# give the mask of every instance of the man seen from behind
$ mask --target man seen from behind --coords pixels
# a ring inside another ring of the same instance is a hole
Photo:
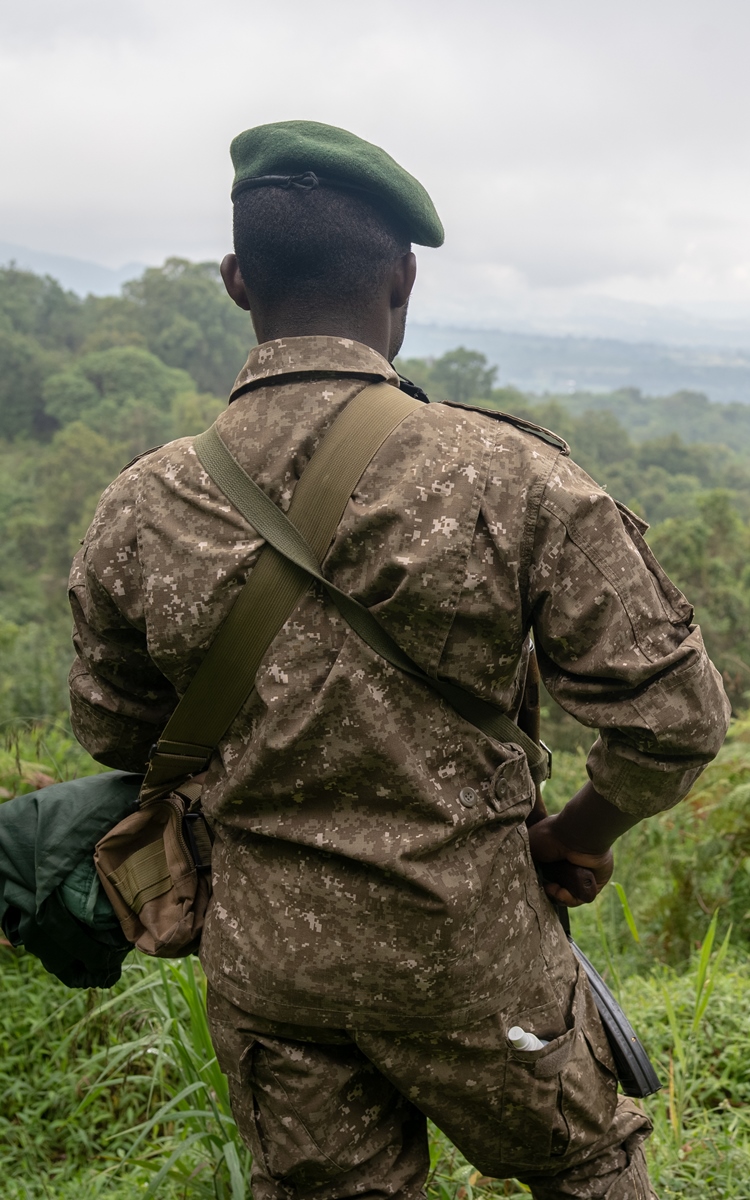
[[[253,691],[209,763],[201,802],[214,831],[213,897],[202,944],[212,1034],[242,1136],[252,1150],[255,1200],[420,1198],[428,1174],[427,1117],[433,1120],[484,1175],[524,1180],[537,1200],[651,1200],[642,1145],[652,1126],[640,1107],[618,1095],[611,1053],[587,985],[550,902],[576,903],[562,884],[539,884],[535,865],[566,862],[591,871],[600,889],[612,874],[611,843],[636,822],[678,803],[722,743],[728,704],[686,600],[665,575],[643,540],[644,526],[576,466],[560,438],[512,417],[426,401],[409,414],[366,466],[322,562],[325,577],[366,605],[422,670],[518,717],[532,638],[546,687],[564,709],[600,733],[588,758],[589,781],[560,813],[526,828],[536,792],[521,746],[484,736],[430,687],[390,666],[349,627],[321,585],[311,586],[262,659]],[[228,294],[251,315],[257,338],[216,429],[239,464],[284,512],[313,453],[346,405],[373,381],[401,386],[392,362],[401,345],[416,266],[411,244],[441,245],[443,229],[425,189],[383,151],[344,130],[293,120],[248,130],[233,141],[235,250],[221,266]],[[188,437],[138,458],[106,490],[70,577],[77,657],[71,676],[72,717],[79,740],[102,764],[142,773],[150,751],[257,561],[264,542],[205,473]],[[518,1024],[548,1043],[538,1051],[515,1052],[506,1034]]]

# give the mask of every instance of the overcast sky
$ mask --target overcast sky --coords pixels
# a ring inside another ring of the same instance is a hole
[[[383,146],[428,187],[447,228],[445,249],[420,252],[420,282],[414,311],[424,319],[500,322],[510,311],[555,312],[602,297],[716,313],[750,313],[750,4],[745,0],[391,0],[265,0],[1,0],[0,5],[0,163],[0,240],[117,266],[132,259],[156,264],[169,254],[217,258],[230,248],[230,139],[248,125],[301,117],[342,125]]]

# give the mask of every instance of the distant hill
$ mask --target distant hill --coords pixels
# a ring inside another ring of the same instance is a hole
[[[680,391],[702,392],[713,402],[750,404],[750,351],[712,346],[680,346],[622,341],[613,339],[532,334],[409,323],[402,353],[404,357],[435,358],[460,345],[483,353],[491,364],[498,366],[498,382],[512,385],[524,392],[562,394],[588,391],[608,392],[633,387],[651,395],[670,395]]]
[[[145,268],[145,263],[130,263],[116,269],[109,268],[99,264],[66,256],[48,253],[0,241],[0,267],[13,263],[18,267],[55,278],[65,289],[73,291],[82,296],[90,293],[96,295],[117,295],[123,283],[139,276]]]
[[[631,340],[636,327],[623,325],[623,312],[635,306],[620,306],[611,317],[618,333],[621,326],[625,332],[621,338],[469,328],[456,324],[448,325],[409,323],[403,353],[404,357],[435,358],[460,345],[483,352],[491,364],[498,366],[498,381],[532,394],[591,392],[608,392],[632,387],[651,395],[670,395],[680,391],[702,392],[713,402],[750,404],[750,322],[744,339],[741,322],[736,327],[738,349],[725,344],[730,331],[727,324],[706,319],[704,333],[705,345],[695,344],[701,332],[697,326],[679,327],[690,345],[664,342],[665,329],[655,321],[653,342]],[[55,278],[63,287],[83,296],[90,293],[100,296],[118,295],[122,284],[141,275],[146,265],[132,262],[116,269],[68,256],[52,254],[0,241],[0,267],[10,264]],[[644,307],[639,328],[648,328],[648,310]]]

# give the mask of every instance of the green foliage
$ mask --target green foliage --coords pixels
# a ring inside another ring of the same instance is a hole
[[[750,1066],[746,1053],[750,1024],[747,1002],[750,926],[750,720],[735,723],[723,750],[683,804],[631,830],[615,847],[615,882],[606,888],[595,905],[577,909],[571,916],[574,936],[616,992],[653,1058],[665,1089],[645,1104],[656,1125],[649,1149],[653,1183],[662,1199],[682,1197],[697,1200],[709,1195],[744,1200],[750,1168],[750,1130],[746,1113],[750,1095]],[[557,755],[556,775],[545,787],[545,800],[554,811],[586,780],[584,754],[564,752]]]
[[[44,386],[45,410],[63,426],[79,419],[100,428],[124,407],[134,402],[163,413],[169,411],[170,404],[176,395],[194,391],[187,372],[166,367],[160,359],[145,350],[129,346],[90,353],[77,360],[67,371],[48,377]]]
[[[487,395],[493,385],[497,369],[488,367],[486,357],[477,352],[460,347],[448,352],[435,362],[430,371],[432,384],[440,398],[465,403],[470,402],[473,398]]]
[[[247,1196],[248,1155],[238,1138],[227,1105],[226,1087],[209,1044],[203,1008],[203,979],[190,961],[157,964],[134,956],[112,993],[72,993],[46,974],[33,958],[0,945],[0,1168],[9,1200],[92,1200],[153,1194],[168,1200]],[[750,973],[746,954],[748,895],[744,893],[750,833],[750,722],[737,722],[728,744],[685,804],[626,834],[616,851],[617,886],[607,887],[597,903],[572,913],[573,934],[618,993],[655,1062],[666,1088],[645,1104],[656,1125],[649,1151],[653,1180],[662,1200],[703,1200],[708,1195],[744,1200],[750,1165],[747,1108],[750,1103],[750,1066],[746,1050],[750,1027],[746,998]],[[430,1200],[492,1200],[529,1194],[522,1184],[483,1178],[434,1127],[431,1131]],[[41,770],[58,779],[71,767],[71,743],[64,727],[30,727],[0,761],[0,785],[8,791],[30,787],[30,772]],[[561,752],[545,795],[551,807],[561,804],[586,776],[583,755]],[[82,756],[74,770],[86,769]]]
[[[581,416],[593,412],[611,412],[637,442],[650,441],[671,436],[677,430],[682,440],[688,443],[703,442],[717,443],[739,452],[746,452],[750,447],[750,405],[738,403],[724,404],[712,402],[703,394],[687,391],[681,391],[671,396],[657,398],[643,395],[636,389],[627,388],[606,394],[579,393],[554,397],[558,405],[572,416]]]
[[[661,1200],[680,1197],[686,1200],[704,1200],[705,1196],[744,1199],[750,1168],[750,1131],[745,1110],[750,1096],[750,1071],[745,1052],[748,1034],[746,996],[750,973],[746,962],[727,960],[727,939],[717,949],[709,934],[687,969],[679,972],[652,970],[644,976],[631,976],[624,983],[621,999],[648,1048],[665,1088],[645,1104],[656,1128],[648,1150],[652,1180]]]
[[[222,400],[243,363],[251,340],[249,319],[227,299],[215,265],[169,260],[163,268],[149,270],[120,297],[78,299],[52,280],[10,268],[0,273],[0,722],[62,714],[67,708],[66,679],[71,653],[66,583],[70,562],[89,523],[100,493],[130,459],[152,446],[198,432],[210,425],[226,403]]]
[[[695,494],[705,489],[726,488],[732,492],[733,502],[745,516],[750,516],[750,470],[745,452],[750,446],[750,405],[713,405],[706,397],[687,392],[664,398],[645,397],[632,389],[604,395],[581,393],[571,396],[527,396],[512,387],[493,387],[496,370],[488,367],[486,356],[460,348],[434,360],[408,359],[396,361],[397,368],[437,399],[480,400],[486,407],[515,414],[555,430],[570,443],[574,459],[621,500],[646,516],[652,522],[692,512]]]
[[[3,728],[0,737],[0,802],[30,792],[47,785],[101,772],[105,769],[94,762],[76,741],[67,717],[54,721],[17,721]]]
[[[648,1049],[665,1088],[643,1104],[654,1121],[655,1132],[647,1146],[651,1179],[662,1200],[704,1200],[708,1196],[731,1200],[745,1200],[750,1169],[750,1131],[746,1111],[750,1093],[750,1068],[746,1053],[749,1024],[746,1000],[750,971],[746,962],[727,960],[727,940],[716,950],[711,926],[702,947],[680,971],[653,969],[625,978],[620,999]],[[500,1181],[483,1178],[437,1130],[431,1129],[432,1172],[428,1187],[429,1200],[498,1200],[503,1197],[528,1195],[528,1188],[514,1181]]]
[[[196,394],[190,376],[184,371],[168,367],[149,351],[133,346],[111,348],[83,356],[65,371],[48,377],[43,388],[45,411],[63,427],[78,422],[114,442],[131,457],[152,445],[168,441],[173,434],[172,408],[179,398]]]
[[[226,1081],[219,1071],[208,1038],[204,1007],[204,980],[190,960],[157,964],[134,958],[113,993],[71,993],[48,977],[34,959],[0,949],[8,956],[0,976],[2,1057],[0,1065],[0,1168],[10,1183],[9,1200],[32,1200],[53,1194],[62,1199],[129,1196],[241,1200],[248,1196],[249,1157],[237,1134],[228,1105]],[[745,999],[750,978],[747,962],[730,958],[727,938],[717,947],[713,922],[702,945],[678,971],[651,965],[643,974],[625,975],[620,994],[656,1065],[665,1090],[645,1103],[656,1127],[648,1148],[652,1177],[661,1197],[701,1200],[708,1194],[744,1200],[750,1157],[746,1109],[750,1096],[750,1069],[747,1058],[748,1017]],[[529,1194],[525,1185],[482,1177],[436,1128],[430,1127],[431,1170],[427,1190],[431,1200],[491,1200]]]
[[[511,411],[554,430],[569,442],[573,458],[593,477],[618,499],[653,523],[672,517],[679,518],[696,514],[698,497],[707,490],[722,488],[730,493],[734,507],[747,519],[750,515],[750,469],[744,456],[735,456],[724,446],[717,444],[687,444],[676,432],[645,442],[637,441],[612,412],[595,410],[574,417],[558,400],[530,404],[528,398],[520,398]]]
[[[394,365],[401,375],[429,393],[432,387],[431,364],[426,360],[415,358],[411,359],[395,358]]]
[[[64,290],[53,280],[12,268],[0,269],[0,438],[46,438],[61,425],[81,418],[116,438],[134,441],[147,429],[150,409],[166,410],[177,393],[201,392],[223,397],[228,393],[253,341],[249,318],[227,298],[216,265],[173,258],[126,285],[120,298],[88,296],[85,301]],[[143,410],[139,415],[120,415],[116,429],[107,425],[108,415],[134,405]],[[167,374],[169,367],[180,372],[179,376]]]
[[[695,605],[709,653],[722,671],[727,689],[737,702],[750,690],[750,522],[742,521],[733,506],[730,492],[722,490],[708,493],[696,498],[697,515],[684,519],[670,518],[654,528],[650,538],[653,549],[675,582]]]
[[[66,581],[72,557],[92,515],[98,496],[125,462],[128,448],[111,441],[81,423],[73,423],[57,433],[50,443],[25,443],[0,450],[0,523],[4,535],[0,541],[0,615],[7,624],[4,644],[0,646],[0,723],[13,717],[38,718],[65,712],[67,705],[65,681],[71,658],[70,617],[66,601]]]
[[[450,400],[462,403],[470,403],[473,399],[490,396],[498,368],[489,367],[484,354],[461,347],[443,354],[439,359],[428,362],[418,359],[396,360],[396,366],[402,374],[427,391],[433,400]]]
[[[732,943],[737,951],[750,952],[750,717],[733,723],[724,747],[680,805],[636,826],[620,839],[615,849],[615,884],[606,890],[597,906],[576,910],[576,934],[586,952],[595,959],[603,953],[602,932],[606,928],[606,942],[625,973],[646,971],[655,960],[677,967],[685,963],[706,936],[713,913],[720,911],[720,937],[732,926]],[[558,811],[586,780],[584,751],[557,753],[553,776],[543,789],[549,811]],[[628,912],[639,934],[636,943],[629,928]],[[617,885],[629,902],[625,912]]]
[[[184,259],[172,258],[161,268],[149,268],[141,278],[126,284],[123,290],[126,303],[133,305],[148,348],[168,365],[185,369],[190,373],[199,390],[223,396],[228,393],[253,341],[248,314],[234,306],[225,294],[216,263],[191,263]]]
[[[89,1070],[98,1074],[78,1112],[80,1117],[103,1094],[130,1082],[134,1063],[142,1065],[143,1108],[149,1115],[134,1128],[123,1130],[109,1140],[123,1146],[119,1160],[106,1174],[116,1179],[136,1168],[150,1176],[143,1200],[162,1194],[162,1184],[170,1182],[194,1196],[214,1200],[249,1200],[248,1178],[251,1158],[240,1138],[230,1108],[228,1084],[217,1063],[208,1028],[205,1003],[206,985],[202,972],[196,970],[191,959],[175,962],[158,962],[156,971],[135,961],[126,968],[126,976],[143,998],[148,998],[150,1012],[147,1024],[130,1040],[122,1038],[115,1053],[103,1050],[89,1062]],[[128,997],[128,989],[109,1003],[117,1010]]]
[[[72,656],[70,636],[70,621],[58,616],[55,621],[31,620],[15,628],[4,650],[0,648],[0,729],[15,728],[18,721],[42,721],[51,714],[65,714],[67,702],[67,679]]]
[[[37,960],[0,942],[0,1165],[4,1200],[95,1200],[98,1196],[206,1200],[246,1200],[250,1157],[238,1135],[229,1106],[227,1081],[218,1067],[209,1036],[205,1010],[205,978],[191,960],[161,963],[133,958],[126,963],[122,979],[111,992],[71,991],[43,971]]]
[[[51,424],[45,412],[42,390],[45,377],[53,367],[53,357],[31,337],[0,327],[0,437],[10,439],[20,436],[33,436],[43,434]]]
[[[247,352],[249,322],[223,295],[215,266],[171,260],[112,298],[80,300],[50,280],[12,269],[0,272],[0,724],[0,801],[48,782],[100,769],[74,743],[66,717],[66,673],[72,650],[64,584],[69,564],[101,491],[128,459],[157,442],[198,432],[212,422]],[[45,975],[34,959],[0,945],[0,1171],[8,1200],[90,1200],[152,1194],[168,1199],[246,1195],[247,1162],[227,1107],[226,1088],[208,1044],[200,978],[186,962],[157,967],[135,959],[110,995],[72,993]],[[745,1197],[750,1164],[746,1108],[750,1095],[746,1050],[748,967],[740,957],[750,945],[750,725],[738,720],[724,749],[684,804],[632,830],[617,847],[616,883],[573,917],[575,936],[621,994],[668,1084],[664,1094],[648,1104],[657,1124],[651,1152],[655,1183],[664,1198]],[[750,445],[750,407],[713,405],[692,393],[655,401],[636,394],[531,398],[495,385],[495,374],[482,355],[460,348],[434,362],[406,360],[402,371],[437,397],[483,402],[558,429],[586,470],[655,524],[649,536],[659,559],[696,605],[706,640],[739,707],[750,686],[750,471],[741,453]],[[430,1200],[490,1200],[529,1193],[519,1184],[485,1180],[433,1129]],[[555,772],[544,793],[550,808],[559,807],[585,780],[585,752],[593,734],[562,715],[548,699],[544,721],[547,740],[556,747]]]
[[[476,1200],[500,1200],[500,1198],[529,1196],[531,1189],[515,1180],[497,1180],[486,1177],[473,1167],[440,1130],[431,1123],[429,1127],[430,1149],[430,1169],[426,1189],[428,1200]]]
[[[81,317],[82,302],[73,293],[64,291],[57,281],[48,276],[40,277],[31,272],[9,267],[0,270],[0,330],[17,333],[31,339],[42,348],[60,353],[73,352],[79,348],[84,332]]]
[[[0,944],[0,1169],[6,1200],[92,1200],[102,1193],[96,1175],[106,1164],[103,1147],[113,1129],[137,1124],[145,1116],[142,1091],[136,1086],[100,1094],[80,1121],[76,1112],[91,1081],[86,1074],[88,1062],[100,1053],[114,1052],[122,1037],[142,1025],[144,1014],[131,1006],[119,1012],[102,1008],[96,992],[71,991],[45,973],[36,959]],[[138,1193],[131,1189],[107,1191],[108,1196],[130,1197]],[[138,1074],[138,1064],[133,1064],[132,1075]]]

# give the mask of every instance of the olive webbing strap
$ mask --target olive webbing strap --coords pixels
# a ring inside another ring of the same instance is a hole
[[[547,778],[548,754],[493,704],[455,685],[427,674],[397,643],[368,609],[323,576],[316,553],[296,524],[282,512],[235,460],[213,426],[195,442],[196,451],[205,469],[231,502],[265,539],[284,557],[290,577],[301,570],[322,584],[348,624],[376,653],[401,671],[426,684],[443,698],[465,719],[485,734],[499,741],[519,744],[526,754],[535,783]],[[351,448],[342,446],[342,462]]]
[[[251,693],[258,668],[270,644],[309,587],[310,572],[290,562],[271,545],[266,545],[190,684],[170,718],[152,754],[141,794],[141,801],[163,793],[166,784],[202,770],[224,734]],[[386,383],[367,385],[336,418],[294,488],[288,517],[266,496],[270,509],[278,515],[282,529],[297,527],[318,564],[325,554],[355,487],[375,453],[391,433],[420,403]],[[200,462],[223,491],[221,465],[225,454],[244,479],[250,479],[229,453],[214,427],[194,440]],[[238,504],[241,514],[251,520]]]

